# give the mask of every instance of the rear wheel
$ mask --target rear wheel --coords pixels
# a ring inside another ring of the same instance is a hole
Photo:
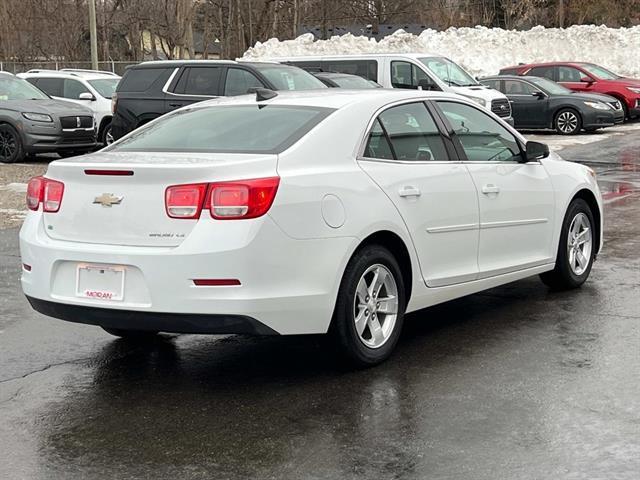
[[[405,295],[404,284],[400,268],[395,258],[385,247],[372,245],[363,248],[352,257],[345,271],[340,287],[332,324],[332,334],[341,353],[355,365],[364,367],[378,364],[390,356],[399,338],[403,323],[405,304]]]
[[[148,339],[154,338],[158,333],[157,331],[148,331],[134,330],[118,329],[102,327],[104,331],[114,336],[127,339],[143,340]]]
[[[578,112],[571,109],[561,109],[556,115],[554,121],[554,128],[559,134],[566,135],[570,135],[578,133],[581,129],[582,124],[582,120]]]
[[[20,137],[16,130],[11,125],[5,124],[0,124],[0,162],[7,163],[12,163],[21,161],[24,157],[24,152],[22,142]]]
[[[586,202],[582,199],[576,199],[570,205],[564,218],[555,268],[540,275],[541,280],[548,286],[555,289],[570,289],[579,287],[586,281],[590,273],[595,255],[595,240],[594,219],[591,210]]]
[[[99,141],[103,146],[107,146],[114,142],[114,140],[111,129],[112,129],[112,125],[110,121],[109,123],[104,126],[101,132]]]

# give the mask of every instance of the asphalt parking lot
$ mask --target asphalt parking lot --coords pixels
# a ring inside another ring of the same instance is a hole
[[[21,293],[17,229],[22,213],[20,183],[46,165],[42,161],[23,166],[0,166],[0,212],[4,219],[0,231],[0,477],[14,479],[112,479],[135,478],[296,479],[300,478],[371,479],[640,479],[640,234],[640,124],[636,123],[589,136],[529,135],[532,139],[547,141],[567,159],[588,164],[597,170],[605,199],[605,246],[587,283],[578,291],[553,293],[534,277],[412,314],[394,356],[382,366],[362,371],[345,371],[318,337],[165,336],[144,345],[114,339],[97,328],[49,319],[32,311]]]

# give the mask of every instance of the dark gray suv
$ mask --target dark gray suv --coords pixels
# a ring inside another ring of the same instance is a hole
[[[86,107],[72,103],[53,99],[26,81],[6,72],[0,72],[0,162],[11,163],[20,161],[28,154],[55,152],[64,157],[88,152],[96,148],[96,129],[93,112]]]

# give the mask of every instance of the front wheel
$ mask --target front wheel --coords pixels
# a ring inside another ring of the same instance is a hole
[[[101,133],[100,142],[103,146],[107,146],[111,144],[115,141],[112,134],[112,126],[110,121],[103,129]]]
[[[562,135],[568,135],[577,134],[581,130],[582,122],[580,115],[575,111],[571,109],[562,109],[556,114],[554,122],[554,127],[557,132]]]
[[[378,364],[390,356],[399,338],[403,323],[405,304],[405,292],[403,279],[400,268],[395,258],[386,248],[376,245],[371,245],[363,248],[354,255],[347,266],[341,283],[332,323],[332,334],[340,351],[351,362],[357,366],[364,367]]]
[[[548,286],[555,289],[570,289],[579,287],[586,281],[590,273],[595,255],[595,235],[593,214],[587,203],[582,199],[576,199],[570,204],[563,222],[555,269],[540,275],[541,280]]]

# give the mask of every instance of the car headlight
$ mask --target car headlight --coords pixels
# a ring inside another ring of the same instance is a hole
[[[602,102],[597,102],[585,101],[584,104],[592,108],[599,110],[608,110],[612,107]]]
[[[486,107],[487,103],[486,100],[483,99],[478,97],[469,96],[468,98],[473,101],[484,107]]]
[[[634,93],[639,94],[640,94],[640,87],[626,87],[626,88]]]
[[[22,113],[23,117],[27,119],[32,121],[43,122],[51,123],[53,122],[52,117],[46,114],[37,113],[25,112],[27,113]]]

